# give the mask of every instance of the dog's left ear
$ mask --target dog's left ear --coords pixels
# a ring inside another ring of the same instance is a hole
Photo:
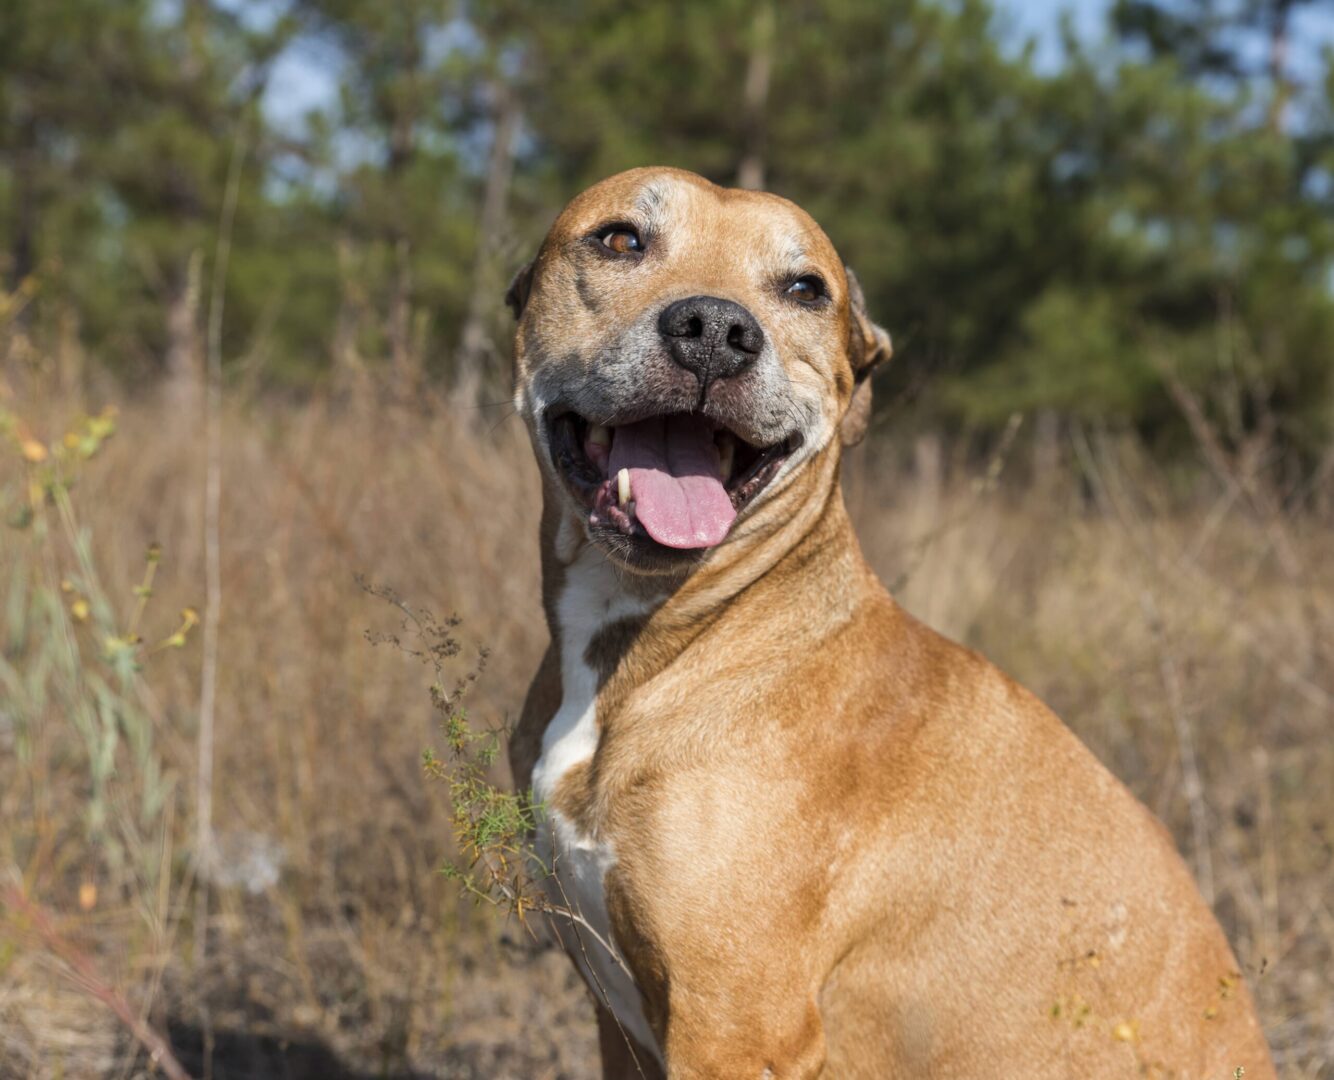
[[[849,340],[848,353],[854,375],[854,389],[849,406],[840,424],[840,440],[845,447],[856,446],[864,437],[870,420],[872,391],[870,377],[875,368],[889,359],[892,354],[892,345],[889,333],[871,320],[867,312],[863,291],[855,274],[849,267],[845,267],[849,296]]]
[[[505,294],[505,301],[516,319],[520,317],[530,295],[535,260],[530,260],[515,274]]]

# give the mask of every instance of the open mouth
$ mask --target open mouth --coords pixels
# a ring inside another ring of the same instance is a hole
[[[680,551],[711,548],[724,540],[738,514],[770,482],[801,441],[796,434],[768,447],[755,447],[729,429],[695,413],[671,413],[613,426],[593,423],[573,412],[564,412],[551,422],[549,435],[552,458],[574,497],[589,511],[589,525]]]

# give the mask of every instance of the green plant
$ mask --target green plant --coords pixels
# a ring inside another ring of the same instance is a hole
[[[9,583],[0,665],[1,719],[11,727],[16,753],[9,780],[27,794],[10,829],[10,865],[0,867],[11,882],[1,893],[6,914],[0,933],[17,947],[33,946],[56,960],[78,988],[113,1011],[156,1061],[174,1075],[183,1075],[165,1044],[131,1005],[123,991],[99,973],[95,961],[66,938],[35,896],[58,892],[72,870],[79,881],[77,906],[86,915],[111,898],[127,898],[156,942],[167,932],[172,887],[169,837],[177,777],[159,741],[164,719],[143,674],[151,655],[184,646],[198,618],[186,607],[176,628],[150,645],[143,636],[161,556],[158,544],[147,547],[141,579],[120,611],[98,569],[92,531],[80,521],[73,494],[86,467],[116,432],[115,409],[78,418],[59,439],[44,443],[0,395],[0,447],[14,450],[21,464],[17,480],[0,489],[9,535],[26,534],[26,541],[6,545]],[[70,836],[68,823],[80,820],[79,836]]]
[[[491,782],[491,771],[507,733],[503,727],[474,728],[464,702],[486,668],[488,650],[479,648],[473,662],[452,678],[448,670],[464,651],[456,632],[462,621],[456,614],[440,620],[428,610],[405,603],[393,589],[357,578],[363,590],[393,605],[402,615],[397,633],[365,632],[372,645],[390,645],[431,668],[434,677],[428,691],[445,739],[445,757],[429,747],[422,752],[422,764],[426,775],[449,786],[454,839],[460,856],[444,864],[441,873],[477,902],[504,908],[523,920],[529,911],[547,909],[546,898],[537,891],[536,878],[547,874],[530,841],[543,809],[532,801],[531,792],[508,792]]]
[[[460,856],[444,864],[440,873],[458,885],[463,895],[517,917],[522,925],[533,911],[575,924],[579,948],[586,948],[581,935],[586,934],[630,975],[617,948],[570,905],[554,872],[534,848],[534,833],[546,815],[543,804],[533,802],[531,791],[509,792],[493,783],[490,774],[507,731],[502,725],[475,729],[463,703],[487,666],[488,650],[480,648],[473,663],[451,680],[446,667],[461,656],[464,648],[458,637],[459,615],[440,620],[428,610],[405,603],[393,589],[357,578],[363,589],[393,605],[402,615],[397,633],[365,632],[372,645],[388,644],[431,668],[434,676],[429,693],[445,737],[446,755],[442,757],[429,747],[422,753],[425,774],[449,785],[454,839]],[[563,903],[553,902],[545,886],[548,880]]]
[[[429,610],[406,603],[393,589],[357,578],[361,588],[393,605],[402,614],[397,633],[365,632],[371,645],[388,644],[431,668],[430,698],[445,737],[445,757],[428,747],[421,755],[425,774],[448,785],[454,838],[459,855],[441,866],[441,874],[459,886],[462,895],[516,917],[527,930],[527,918],[533,911],[574,925],[573,943],[583,954],[598,997],[607,1005],[608,996],[589,960],[585,935],[632,979],[633,975],[615,945],[571,906],[558,877],[535,849],[534,834],[545,814],[543,804],[534,803],[531,791],[509,792],[492,782],[491,771],[507,732],[503,726],[473,727],[464,702],[486,668],[488,649],[478,648],[475,660],[451,680],[447,668],[464,653],[457,632],[462,620],[456,613],[439,620]],[[620,1028],[639,1076],[645,1075],[627,1034]],[[554,902],[546,887],[547,882],[562,902]]]
[[[106,591],[95,562],[92,532],[80,522],[72,495],[84,465],[95,457],[115,431],[115,409],[79,418],[62,437],[48,445],[35,438],[17,413],[0,407],[0,430],[26,463],[26,490],[19,500],[6,491],[6,503],[16,503],[8,516],[10,526],[29,533],[29,552],[12,563],[7,611],[9,655],[0,657],[0,680],[10,700],[20,760],[31,767],[44,725],[67,717],[82,739],[89,787],[84,817],[89,840],[113,866],[136,856],[157,860],[142,842],[159,821],[176,779],[155,746],[154,706],[140,673],[149,654],[184,646],[197,617],[192,609],[183,610],[179,627],[150,646],[141,635],[161,554],[158,544],[149,545],[144,556],[144,571],[127,616],[122,617]],[[124,794],[134,791],[135,812],[126,819],[113,814],[113,784]]]

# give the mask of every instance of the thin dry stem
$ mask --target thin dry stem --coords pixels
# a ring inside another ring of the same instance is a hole
[[[225,298],[225,285],[240,178],[246,150],[245,131],[241,129],[234,140],[222,210],[214,264],[209,313],[206,406],[205,568],[206,598],[204,615],[199,720],[195,859],[206,871],[198,877],[197,919],[195,928],[196,964],[203,965],[207,947],[208,871],[214,852],[213,830],[214,731],[217,690],[218,647],[221,606],[221,438],[222,406],[221,335]]]
[[[7,887],[1,895],[6,905],[26,919],[49,952],[63,962],[72,983],[113,1012],[146,1051],[151,1062],[171,1080],[190,1080],[190,1076],[181,1065],[165,1038],[134,1010],[124,995],[103,979],[92,959],[62,935],[47,912],[15,887]]]

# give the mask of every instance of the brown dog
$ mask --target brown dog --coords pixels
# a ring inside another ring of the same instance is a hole
[[[1274,1075],[1265,1043],[1229,947],[1164,830],[1039,701],[977,655],[929,631],[897,606],[863,561],[838,488],[840,451],[865,431],[872,369],[890,356],[889,337],[867,318],[858,287],[818,225],[775,195],[721,189],[688,172],[645,168],[603,181],[571,202],[509,294],[517,316],[516,395],[543,474],[542,595],[552,637],[512,743],[513,773],[547,806],[538,844],[553,866],[552,896],[580,916],[559,931],[597,998],[605,1075],[691,1077],[1160,1077],[1256,1080]]]

